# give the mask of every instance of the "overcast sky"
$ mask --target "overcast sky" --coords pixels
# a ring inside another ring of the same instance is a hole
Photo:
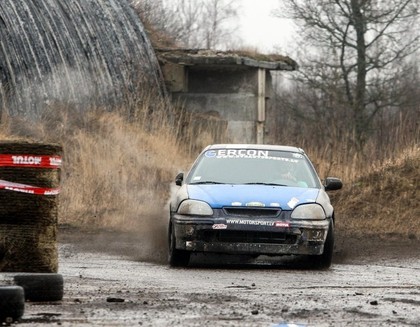
[[[242,8],[240,18],[240,35],[244,41],[244,45],[256,47],[260,52],[271,52],[278,50],[283,53],[291,51],[291,46],[294,34],[293,30],[293,26],[290,21],[274,17],[271,15],[272,9],[279,9],[279,0],[242,0],[240,1]]]

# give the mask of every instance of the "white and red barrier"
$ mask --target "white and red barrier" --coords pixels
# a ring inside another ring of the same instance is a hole
[[[0,167],[15,167],[36,168],[59,169],[62,164],[62,158],[59,156],[37,155],[26,155],[0,154]],[[56,195],[60,193],[60,188],[46,188],[11,182],[3,180],[0,180],[0,189],[3,189],[11,191],[31,194],[40,195]]]
[[[0,154],[0,167],[19,167],[42,168],[46,168],[57,169],[61,167],[62,162],[62,158],[59,156],[37,155],[26,155]]]

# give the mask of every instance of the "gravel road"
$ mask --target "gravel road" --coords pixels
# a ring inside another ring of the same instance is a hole
[[[384,245],[373,239],[370,245],[355,239],[346,243],[338,242],[334,263],[331,269],[326,271],[315,271],[305,268],[293,260],[270,260],[260,257],[257,263],[239,264],[226,257],[195,257],[192,267],[180,269],[169,268],[163,261],[164,250],[155,251],[155,256],[145,256],[143,243],[135,237],[111,233],[92,235],[82,242],[77,233],[67,232],[60,240],[60,272],[65,277],[64,301],[55,303],[26,303],[25,313],[20,326],[228,326],[282,326],[287,323],[302,326],[420,326],[420,240],[391,241]]]

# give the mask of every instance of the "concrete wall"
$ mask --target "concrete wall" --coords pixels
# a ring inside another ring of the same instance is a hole
[[[183,72],[184,76],[180,78],[180,72],[173,78],[172,91],[173,97],[175,101],[180,100],[189,111],[201,114],[211,114],[227,121],[227,138],[225,142],[242,143],[256,143],[256,125],[258,109],[258,68],[246,66],[232,66],[234,67],[212,68],[188,68]],[[266,87],[271,89],[271,78],[269,73],[267,73]]]

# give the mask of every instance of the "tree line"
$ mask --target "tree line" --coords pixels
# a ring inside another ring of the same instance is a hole
[[[283,140],[288,135],[298,132],[309,140],[316,139],[319,144],[345,142],[358,151],[363,152],[367,143],[373,139],[385,146],[395,141],[395,129],[399,132],[398,137],[407,137],[418,141],[419,133],[420,93],[420,73],[418,67],[420,48],[419,0],[283,0],[272,14],[280,19],[290,19],[297,27],[297,39],[292,57],[299,63],[299,70],[292,74],[288,73],[288,83],[281,83],[276,90],[277,97],[275,102],[277,113],[278,139]],[[242,43],[234,43],[237,18],[240,11],[240,0],[138,0],[135,5],[147,27],[153,26],[155,33],[166,37],[167,45],[195,48],[234,49]],[[266,31],[275,37],[276,31]]]
[[[235,39],[233,38],[238,26],[237,21],[239,10],[239,4],[238,0],[138,0],[133,2],[134,7],[137,11],[146,27],[151,31],[151,39],[160,47],[173,46],[188,48],[204,48],[208,49],[225,48],[230,48],[234,47]]]

